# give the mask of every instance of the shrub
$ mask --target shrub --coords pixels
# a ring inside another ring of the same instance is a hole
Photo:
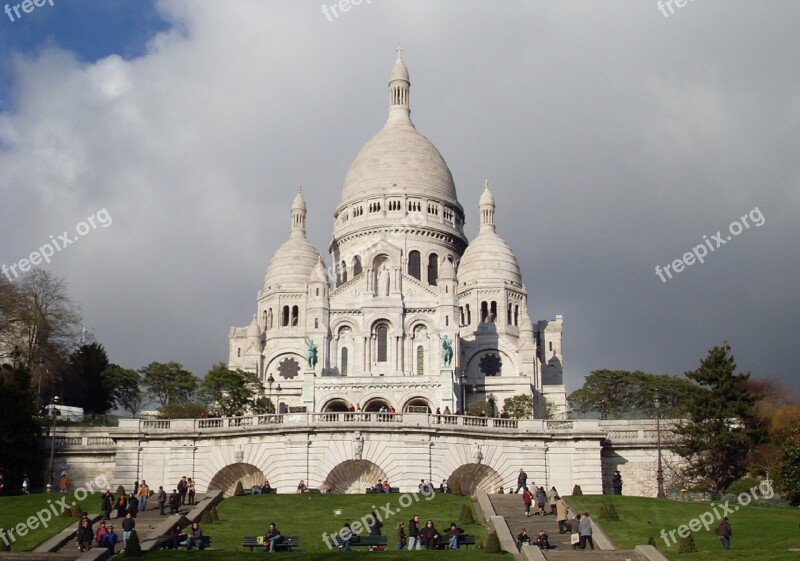
[[[678,553],[685,553],[696,552],[697,550],[694,540],[691,534],[686,537],[680,539]]]
[[[726,490],[726,494],[738,495],[741,493],[749,493],[751,488],[759,486],[760,480],[750,477],[743,477],[730,485]]]
[[[487,537],[486,545],[485,550],[488,553],[502,553],[498,536],[497,536],[496,532],[490,532]]]
[[[234,496],[244,496],[244,491],[243,486],[241,480],[237,481],[236,488],[235,486]]]
[[[125,549],[125,556],[138,557],[142,555],[142,551],[140,542],[136,531],[132,530]]]
[[[655,538],[652,536],[651,535],[648,539],[647,544],[657,548],[657,544]]]
[[[219,515],[217,510],[215,506],[210,509],[210,514],[213,521],[215,522],[219,521]]]
[[[600,509],[599,518],[604,520],[615,521],[619,521],[620,519],[614,504],[601,504]]]
[[[466,525],[475,524],[475,520],[473,512],[471,507],[467,504],[462,504],[459,514],[459,523]]]
[[[580,485],[576,485],[578,484],[574,485],[572,492],[572,496],[582,496],[583,494]]]

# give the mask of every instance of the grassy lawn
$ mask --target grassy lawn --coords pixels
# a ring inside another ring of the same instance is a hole
[[[438,530],[443,531],[453,521],[457,522],[461,505],[471,503],[468,497],[438,494],[430,500],[421,495],[406,508],[400,507],[401,494],[381,495],[261,495],[229,498],[218,507],[220,521],[203,526],[204,533],[212,537],[214,549],[222,547],[223,551],[203,551],[203,559],[219,560],[242,559],[260,559],[264,552],[244,550],[240,544],[243,536],[265,535],[269,522],[275,522],[283,535],[299,536],[301,547],[308,553],[291,555],[292,559],[316,560],[341,559],[343,554],[338,550],[329,550],[322,538],[323,531],[330,534],[339,530],[345,522],[353,522],[369,514],[374,505],[384,518],[382,534],[389,537],[389,550],[382,552],[353,551],[346,556],[375,558],[378,554],[384,560],[407,559],[409,553],[393,551],[396,524],[401,521],[407,522],[415,514],[419,514],[422,523],[432,518]],[[456,552],[426,551],[414,552],[415,559],[439,559],[444,555],[470,561],[487,558],[486,553],[473,547]],[[155,560],[168,560],[197,559],[197,551],[157,551],[146,556]],[[486,543],[486,529],[477,525],[461,526],[468,534],[475,535],[478,541]],[[394,514],[388,517],[381,508],[388,500]],[[493,555],[489,557],[503,559],[503,555]],[[409,504],[405,498],[403,504]]]
[[[55,502],[65,496],[67,505],[79,504],[83,510],[94,513],[99,512],[101,497],[100,493],[90,494],[82,501],[78,503],[72,493],[62,496],[59,492],[52,494],[40,494],[0,497],[0,527],[7,533],[12,532],[8,539],[12,551],[30,551],[49,538],[71,524],[77,526],[77,518],[54,516],[51,505],[59,512],[62,504]],[[48,521],[44,520],[48,527],[44,527],[38,519],[32,520],[33,524],[28,523],[30,517],[34,517],[41,511],[48,511],[41,513],[41,519],[46,519],[49,515],[53,517]],[[24,535],[18,535],[17,526],[22,523],[26,528],[22,528]]]
[[[661,535],[662,528],[668,533],[707,512],[713,513],[712,503],[686,502],[636,497],[590,496],[568,497],[567,502],[582,512],[587,511],[603,528],[618,548],[631,548],[638,544],[646,544],[649,537],[653,537],[660,552],[673,561],[717,561],[721,559],[734,559],[738,561],[768,561],[799,560],[800,553],[789,551],[790,548],[800,548],[800,509],[787,509],[759,507],[754,503],[728,515],[733,531],[731,551],[724,551],[714,530],[718,524],[716,517],[709,532],[703,528],[692,534],[698,551],[694,553],[679,554],[677,543],[668,547]],[[602,503],[615,505],[621,521],[598,521],[600,507]],[[721,509],[717,505],[717,511],[723,515]],[[737,506],[731,502],[730,508]],[[675,531],[675,539],[680,539]]]

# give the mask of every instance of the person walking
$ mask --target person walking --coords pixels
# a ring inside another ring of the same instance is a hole
[[[409,520],[408,533],[408,550],[410,551],[414,549],[421,550],[419,520],[419,515],[415,515]]]
[[[615,495],[622,495],[622,489],[623,481],[620,472],[617,470],[615,470],[612,479],[612,483],[613,491]]]
[[[130,537],[131,533],[135,529],[136,522],[132,515],[129,512],[125,517],[122,522],[123,538],[123,548],[127,548],[128,541]]]
[[[146,508],[147,502],[150,492],[149,486],[147,485],[145,480],[142,480],[141,484],[138,490],[138,512],[144,512]]]
[[[732,529],[728,517],[724,517],[723,520],[716,529],[715,532],[720,539],[723,549],[728,550],[730,549],[730,545],[732,534]]]
[[[580,540],[580,535],[579,530],[581,515],[577,513],[574,518],[570,519],[568,522],[570,533],[570,543],[573,550],[577,550],[579,548]]]
[[[562,500],[560,496],[556,496],[556,505],[555,503],[557,521],[559,532],[560,534],[569,533],[569,527],[567,523],[568,517],[567,511],[567,507],[566,503]]]
[[[109,525],[107,530],[103,537],[101,545],[102,547],[106,547],[113,555],[115,552],[115,547],[118,542],[118,535],[114,531],[114,527]]]
[[[188,478],[187,483],[187,492],[188,504],[195,505],[196,488],[192,478]]]
[[[165,515],[164,509],[167,498],[166,492],[164,491],[163,486],[159,486],[159,489],[157,495],[157,502],[159,506],[160,515]]]
[[[536,499],[538,510],[539,510],[538,514],[542,516],[546,515],[545,509],[545,505],[547,501],[546,493],[543,488],[544,487],[539,487],[536,493]]]
[[[591,520],[588,512],[585,512],[579,523],[580,549],[586,549],[587,542],[593,551],[592,527]]]
[[[61,493],[63,494],[67,493],[70,486],[70,482],[65,471],[62,471],[59,483],[59,488]]]
[[[527,489],[527,475],[522,467],[520,468],[517,480],[517,488],[514,494],[519,493],[520,489]]]
[[[109,489],[106,489],[102,497],[101,506],[102,511],[104,520],[109,520],[113,506],[114,500],[112,495]]]
[[[533,496],[527,488],[525,488],[522,495],[523,502],[524,504],[525,514],[526,518],[531,516],[531,508],[533,500]]]

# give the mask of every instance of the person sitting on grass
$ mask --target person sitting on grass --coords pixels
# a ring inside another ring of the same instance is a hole
[[[537,546],[541,549],[546,549],[544,550],[550,549],[550,546],[548,536],[542,529],[537,536],[535,542]]]
[[[263,484],[260,489],[262,494],[268,494],[272,492],[272,489],[270,484],[268,480],[266,480]]]
[[[281,543],[282,540],[282,536],[280,532],[277,528],[275,523],[273,522],[269,524],[269,528],[267,534],[264,536],[263,541],[264,546],[267,547],[269,552],[274,552],[277,544]]]
[[[307,486],[304,481],[305,480],[300,480],[296,490],[297,494],[301,494],[307,491]]]

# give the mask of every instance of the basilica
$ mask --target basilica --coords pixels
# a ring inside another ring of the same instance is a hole
[[[485,403],[489,417],[500,414],[505,398],[521,395],[532,396],[535,417],[564,415],[566,404],[562,365],[562,316],[533,323],[528,312],[528,295],[515,254],[496,231],[496,201],[487,181],[474,212],[464,212],[449,168],[436,147],[416,129],[410,118],[410,84],[407,66],[399,54],[390,73],[388,118],[382,129],[365,144],[350,165],[334,215],[333,234],[326,259],[306,238],[307,206],[300,188],[291,204],[289,237],[271,258],[257,301],[256,313],[248,326],[229,329],[229,368],[257,372],[281,412],[393,411],[458,413],[476,402]],[[479,233],[470,243],[464,234],[464,223],[473,216],[479,220]]]

